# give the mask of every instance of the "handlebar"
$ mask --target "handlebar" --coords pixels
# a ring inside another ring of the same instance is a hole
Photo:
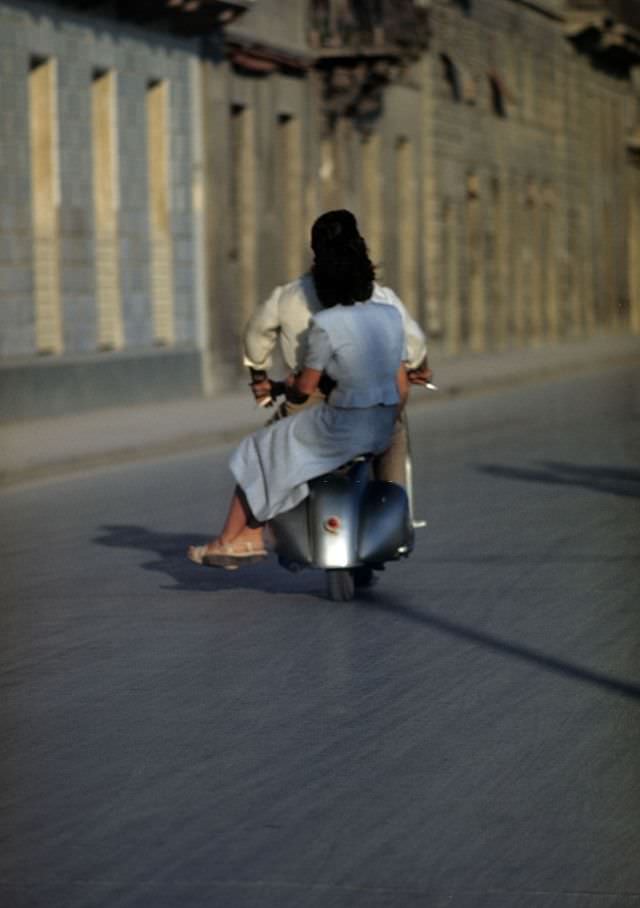
[[[275,381],[269,378],[265,370],[257,370],[250,368],[251,381],[249,386],[253,388],[256,384],[268,383],[269,387],[269,391],[263,396],[255,399],[260,407],[269,407],[274,403],[274,399],[285,394],[286,386],[284,381]]]
[[[257,370],[250,368],[250,373],[251,377],[250,388],[257,384],[268,382],[269,386],[269,391],[262,397],[256,399],[259,406],[266,407],[273,405],[276,398],[282,396],[286,396],[286,392],[287,386],[285,381],[275,381],[269,378],[265,370]],[[335,387],[335,382],[326,376],[325,388],[321,386],[321,390],[328,396],[333,387]],[[437,391],[439,387],[430,381],[419,383],[425,389],[431,391]]]

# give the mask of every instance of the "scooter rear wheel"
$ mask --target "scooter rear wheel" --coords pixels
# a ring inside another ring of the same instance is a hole
[[[332,569],[326,571],[327,576],[328,594],[329,598],[334,601],[349,601],[353,599],[354,595],[355,587],[353,571],[347,568],[342,569]]]

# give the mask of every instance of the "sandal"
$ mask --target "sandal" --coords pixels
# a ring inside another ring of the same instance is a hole
[[[206,566],[219,567],[229,570],[236,570],[241,565],[261,560],[266,557],[268,553],[263,547],[247,541],[241,541],[225,544],[216,541],[213,545],[209,544],[188,547],[187,557],[195,563]]]

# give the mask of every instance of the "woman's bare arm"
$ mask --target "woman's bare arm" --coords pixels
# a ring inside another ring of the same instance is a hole
[[[287,398],[294,403],[303,403],[317,388],[323,371],[310,368],[304,368],[301,372],[289,375],[286,380],[287,392]]]

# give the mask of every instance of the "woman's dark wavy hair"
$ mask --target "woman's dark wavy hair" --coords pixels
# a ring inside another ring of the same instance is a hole
[[[317,219],[313,225],[311,233],[311,245],[314,255],[314,261],[311,272],[318,297],[324,308],[328,308],[338,304],[352,305],[356,302],[368,300],[372,296],[375,276],[375,269],[369,257],[365,241],[359,232],[356,219],[352,213],[344,209],[326,212]]]

